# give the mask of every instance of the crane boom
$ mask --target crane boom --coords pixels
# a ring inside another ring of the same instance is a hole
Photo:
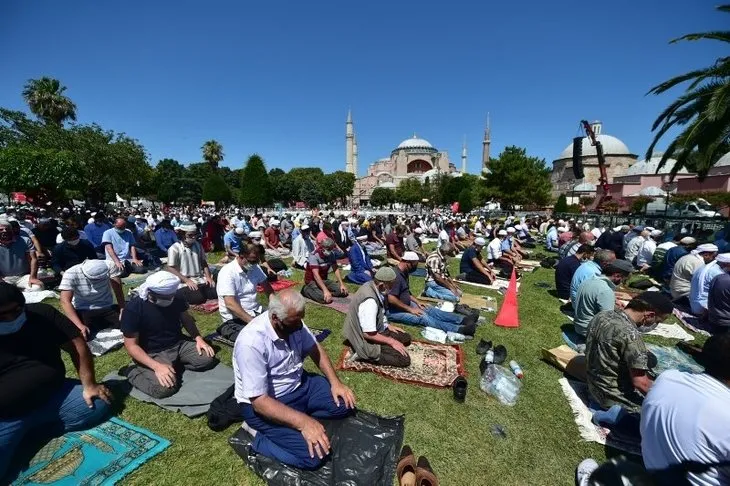
[[[607,174],[604,154],[602,144],[597,138],[593,129],[589,122],[585,120],[581,120],[581,123],[592,146],[596,147],[596,151],[599,168],[599,182],[601,185],[603,192],[601,196],[594,204],[594,208],[599,208],[605,200],[610,200],[611,198],[610,187]]]

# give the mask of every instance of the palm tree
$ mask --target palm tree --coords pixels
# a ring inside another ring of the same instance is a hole
[[[76,106],[68,97],[63,94],[66,88],[56,79],[45,76],[39,79],[29,79],[24,88],[22,94],[32,113],[47,123],[53,123],[61,126],[66,119],[76,120]]]
[[[661,113],[652,126],[652,131],[656,131],[655,137],[647,151],[646,158],[650,158],[659,139],[671,128],[675,126],[684,128],[669,145],[662,157],[659,165],[660,169],[669,158],[674,158],[677,162],[672,170],[672,177],[685,165],[693,165],[700,178],[704,177],[710,169],[723,154],[730,139],[730,57],[721,57],[711,66],[677,76],[652,88],[648,94],[661,94],[680,84],[690,82],[683,94]],[[730,43],[730,31],[714,31],[712,32],[689,34],[670,41],[674,43],[685,40],[690,41],[707,39]],[[730,4],[717,7],[719,11],[730,13]]]
[[[223,149],[221,144],[215,140],[210,140],[205,142],[201,148],[203,152],[203,158],[209,165],[213,170],[216,170],[220,161],[223,160],[224,156]]]

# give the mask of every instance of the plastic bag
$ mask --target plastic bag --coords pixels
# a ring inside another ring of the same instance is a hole
[[[504,405],[512,406],[516,403],[522,383],[512,372],[511,370],[502,366],[494,364],[489,364],[486,369],[480,380],[480,387],[484,392],[497,398]]]
[[[427,327],[421,330],[421,334],[425,339],[443,344],[445,344],[447,340],[447,333],[441,330],[435,328]]]

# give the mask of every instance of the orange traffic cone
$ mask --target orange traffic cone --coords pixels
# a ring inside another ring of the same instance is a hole
[[[515,268],[513,269],[505,297],[501,306],[498,314],[494,322],[497,325],[503,327],[519,327],[518,307],[517,298],[517,285]]]

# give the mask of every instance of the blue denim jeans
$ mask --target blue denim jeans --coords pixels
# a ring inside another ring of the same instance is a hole
[[[82,395],[83,388],[79,380],[66,379],[57,392],[46,402],[23,416],[11,419],[0,420],[0,484],[7,471],[8,467],[18,446],[26,435],[32,432],[41,432],[50,437],[61,435],[66,432],[85,429],[92,427],[103,421],[110,414],[109,405],[96,397],[93,401],[93,407],[89,408],[85,402]]]
[[[458,297],[450,290],[440,285],[433,280],[431,281],[425,281],[425,295],[428,297],[447,301],[452,302],[458,302]]]
[[[387,318],[390,321],[411,325],[425,327],[430,327],[442,330],[446,332],[457,332],[465,316],[459,314],[446,312],[428,305],[420,316],[406,312],[387,312]],[[411,301],[411,308],[417,306]]]
[[[625,437],[640,440],[640,419],[639,415],[631,413],[619,405],[613,405],[607,410],[602,410],[599,404],[592,401],[588,405],[593,412],[592,420],[594,424],[607,428]]]

